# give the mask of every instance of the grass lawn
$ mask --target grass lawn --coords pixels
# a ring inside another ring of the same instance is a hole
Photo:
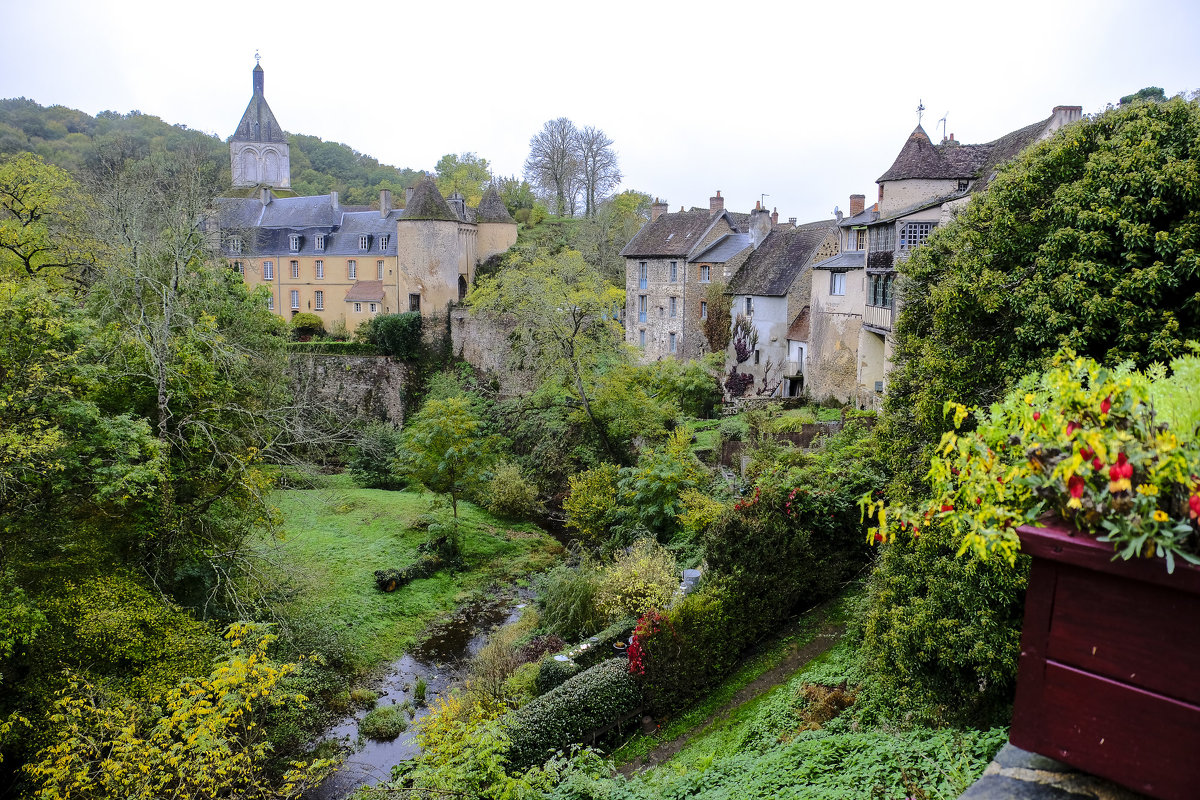
[[[391,594],[376,589],[373,572],[378,569],[407,566],[418,559],[417,546],[426,539],[426,532],[412,528],[417,518],[430,512],[432,495],[410,491],[398,492],[358,488],[347,475],[325,478],[317,488],[281,490],[271,497],[282,513],[282,536],[276,541],[263,541],[283,585],[293,591],[283,610],[289,615],[316,618],[344,633],[355,655],[355,666],[362,671],[400,655],[429,623],[492,584],[509,584],[550,566],[562,551],[560,545],[534,525],[504,523],[468,503],[459,503],[462,550],[468,569],[460,573],[442,571],[427,579],[417,580]],[[449,509],[436,512],[439,519],[450,519]]]

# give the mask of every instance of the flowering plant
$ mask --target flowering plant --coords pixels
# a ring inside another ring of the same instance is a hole
[[[1127,365],[1111,369],[1067,351],[1058,354],[1047,372],[1027,377],[1003,402],[975,412],[957,403],[946,402],[945,413],[953,415],[955,429],[944,434],[927,476],[933,490],[931,499],[918,506],[885,507],[884,500],[866,494],[859,502],[865,514],[878,523],[867,534],[873,542],[893,541],[898,534],[918,536],[922,527],[935,518],[953,526],[961,540],[959,554],[971,552],[983,557],[996,553],[1012,562],[1020,545],[1015,529],[1052,511],[1113,546],[1124,560],[1137,556],[1164,558],[1169,573],[1178,558],[1200,564],[1200,442],[1188,416],[1175,428],[1157,412],[1161,408],[1183,408],[1191,415],[1197,404],[1177,401],[1194,390],[1187,377],[1195,372],[1200,359],[1189,355],[1172,363],[1172,379],[1161,366],[1139,373]],[[972,415],[976,423],[974,431],[962,431],[963,423]]]

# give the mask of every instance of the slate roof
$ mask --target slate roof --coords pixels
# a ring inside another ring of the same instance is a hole
[[[856,215],[847,217],[843,217],[839,224],[842,227],[853,227],[866,225],[878,220],[878,203]]]
[[[483,223],[504,223],[515,224],[515,220],[513,219],[495,187],[490,186],[485,192],[476,210],[477,221]]]
[[[844,251],[835,256],[826,259],[813,265],[813,269],[840,271],[845,270],[861,269],[865,267],[866,259],[866,251],[858,250]]]
[[[733,233],[722,236],[700,253],[696,255],[690,260],[694,263],[700,262],[715,263],[724,263],[741,251],[751,246],[750,234],[742,233]]]
[[[458,215],[453,212],[438,190],[432,178],[426,176],[420,180],[415,188],[412,196],[408,201],[402,215],[402,219],[421,220],[436,220],[459,221]]]
[[[698,210],[662,214],[658,219],[643,226],[619,254],[624,257],[668,257],[672,256],[685,257],[700,241],[704,233],[721,213],[713,214],[706,210]]]
[[[359,280],[346,293],[345,302],[381,302],[384,298],[383,280]]]
[[[831,219],[818,224],[809,223],[787,231],[775,230],[770,232],[730,280],[725,293],[737,295],[778,296],[785,295],[797,277],[810,262],[815,252],[836,225]]]
[[[217,202],[219,227],[227,235],[223,245],[227,256],[284,255],[331,256],[393,256],[397,254],[396,222],[401,212],[392,209],[385,218],[378,210],[347,211],[345,207],[333,207],[329,195],[275,199],[265,207],[257,198],[219,198]],[[229,250],[229,235],[241,235],[243,247],[240,253]],[[300,235],[300,246],[296,251],[290,248],[290,235]],[[317,235],[324,235],[324,248],[319,250],[316,246]],[[368,248],[364,251],[360,246],[361,235],[368,236]],[[381,236],[388,237],[386,247],[380,248]]]
[[[891,167],[876,182],[911,179],[943,179],[976,178],[986,184],[999,166],[1042,137],[1053,117],[1049,117],[984,144],[946,144],[934,145],[920,124],[911,134]]]
[[[791,323],[786,334],[786,339],[803,342],[807,342],[810,334],[810,306],[804,306]]]
[[[255,91],[232,137],[236,141],[272,142],[287,143],[287,138],[261,92]],[[262,66],[256,66],[254,70],[256,87],[261,80]]]

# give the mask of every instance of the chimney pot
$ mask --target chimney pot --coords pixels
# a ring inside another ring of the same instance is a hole
[[[392,194],[390,190],[386,189],[380,189],[380,216],[385,219],[390,213],[392,205]]]
[[[863,212],[865,207],[865,195],[861,194],[851,194],[849,200],[849,215],[852,217],[857,215]]]
[[[779,215],[776,207],[771,214],[772,226],[778,225]]]
[[[790,225],[796,226],[797,222],[797,218],[795,217],[792,217],[787,219]]]
[[[721,191],[717,189],[715,196],[710,198],[710,212],[722,211],[724,207],[724,200],[721,195]]]
[[[655,222],[661,216],[668,211],[668,206],[666,202],[660,200],[656,197],[654,202],[651,206],[651,222]]]

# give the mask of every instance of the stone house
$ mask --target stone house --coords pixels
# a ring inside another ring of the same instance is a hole
[[[643,360],[648,362],[668,357],[690,360],[706,352],[707,343],[702,330],[708,286],[713,281],[712,262],[697,263],[696,256],[707,251],[716,241],[740,232],[737,217],[724,209],[724,201],[718,190],[707,210],[698,208],[668,214],[666,203],[656,200],[651,209],[651,220],[644,225],[619,254],[626,259],[626,297],[625,320],[626,342],[641,349]]]
[[[977,192],[984,190],[1001,165],[1026,148],[1082,117],[1080,106],[1057,106],[1047,118],[984,144],[961,144],[951,135],[935,146],[920,125],[910,134],[892,165],[878,178],[878,203],[871,209],[865,209],[863,195],[851,195],[851,216],[840,220],[842,253],[814,268],[831,274],[829,286],[814,280],[808,349],[810,362],[810,393],[817,398],[831,397],[866,408],[877,408],[881,403],[892,361],[892,323],[902,294],[896,268],[927,240],[933,229],[947,220]],[[852,375],[847,366],[847,357],[855,364]]]
[[[468,207],[460,194],[444,199],[429,176],[407,191],[404,209],[394,208],[391,191],[381,190],[378,210],[340,205],[337,193],[297,198],[291,190],[285,137],[263,97],[263,70],[256,65],[253,75],[254,95],[230,144],[235,193],[245,196],[219,198],[214,218],[223,255],[251,288],[269,287],[268,308],[286,319],[304,311],[321,317],[327,329],[342,324],[350,331],[376,314],[415,311],[433,314],[465,296],[479,262],[509,249],[516,241],[517,227],[493,186],[486,191],[477,209]]]
[[[796,396],[803,392],[806,380],[805,368],[806,332],[814,276],[812,265],[839,251],[838,230],[833,219],[796,226],[793,222],[779,227],[776,215],[768,215],[765,209],[756,209],[750,214],[749,233],[751,248],[741,265],[729,280],[725,293],[731,297],[731,315],[745,318],[758,338],[750,360],[736,365],[732,342],[726,357],[726,373],[735,366],[739,372],[753,376],[755,382],[747,392],[766,396]]]

